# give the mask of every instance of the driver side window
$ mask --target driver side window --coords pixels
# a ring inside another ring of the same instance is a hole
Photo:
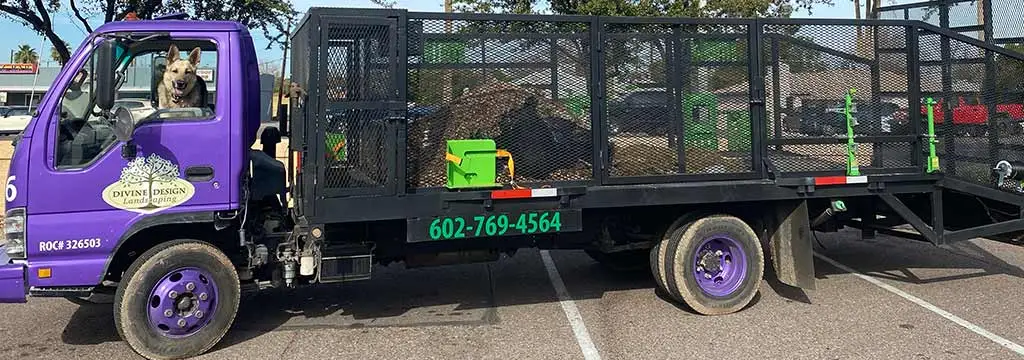
[[[218,54],[216,44],[207,40],[194,40],[177,39],[170,41],[153,41],[138,43],[126,59],[120,59],[118,69],[123,78],[116,84],[114,110],[122,107],[130,113],[136,125],[153,122],[175,122],[208,120],[214,118]],[[98,58],[95,51],[78,72],[62,94],[55,161],[57,169],[73,169],[87,166],[103,155],[117,142],[113,122],[98,115],[95,93],[96,80],[94,76]]]
[[[94,87],[95,83],[96,53],[93,53],[84,65],[77,73],[63,93],[61,99],[61,110],[59,114],[56,158],[57,168],[76,168],[90,163],[100,155],[116,139],[112,130],[105,120],[95,114],[96,109]]]

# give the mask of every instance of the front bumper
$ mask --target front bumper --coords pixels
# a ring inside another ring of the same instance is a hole
[[[0,246],[0,303],[25,303],[27,291],[25,275],[25,265],[20,263],[12,263],[10,258],[6,254],[4,247]]]

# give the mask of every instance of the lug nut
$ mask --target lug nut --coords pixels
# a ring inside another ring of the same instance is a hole
[[[164,316],[169,318],[173,316],[173,311],[169,309],[168,309],[164,311]]]
[[[190,282],[186,284],[186,289],[189,291],[193,291],[195,288],[195,284],[192,282]]]
[[[715,253],[716,256],[722,256],[723,254],[724,253],[720,250],[717,250]]]
[[[207,293],[203,293],[199,294],[199,298],[201,301],[205,301],[209,298],[208,297]]]
[[[705,273],[705,278],[710,279],[712,278],[712,275],[709,273]]]
[[[185,319],[179,319],[177,324],[178,324],[179,327],[184,328],[186,325],[187,324]]]
[[[176,299],[178,297],[178,293],[177,292],[172,290],[172,291],[169,292],[168,295],[171,299]]]
[[[698,266],[696,269],[697,272],[703,272],[704,270],[705,269],[701,266]]]
[[[197,311],[195,312],[195,316],[197,319],[201,319],[204,315],[202,311]]]

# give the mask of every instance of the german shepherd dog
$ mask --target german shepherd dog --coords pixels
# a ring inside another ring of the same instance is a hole
[[[171,45],[167,57],[167,64],[161,81],[158,87],[158,108],[186,108],[199,106],[201,101],[199,92],[196,85],[197,81],[196,69],[200,61],[201,49],[197,47],[190,52],[187,59],[181,59],[179,50],[176,45]]]

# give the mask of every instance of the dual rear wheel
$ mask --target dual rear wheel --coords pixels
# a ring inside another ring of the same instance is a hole
[[[719,315],[737,312],[749,304],[757,292],[762,278],[764,267],[764,257],[760,242],[752,228],[739,218],[726,215],[713,215],[690,221],[685,221],[679,226],[669,230],[664,237],[650,252],[650,267],[659,288],[676,301],[684,303],[698,313],[706,315]]]

